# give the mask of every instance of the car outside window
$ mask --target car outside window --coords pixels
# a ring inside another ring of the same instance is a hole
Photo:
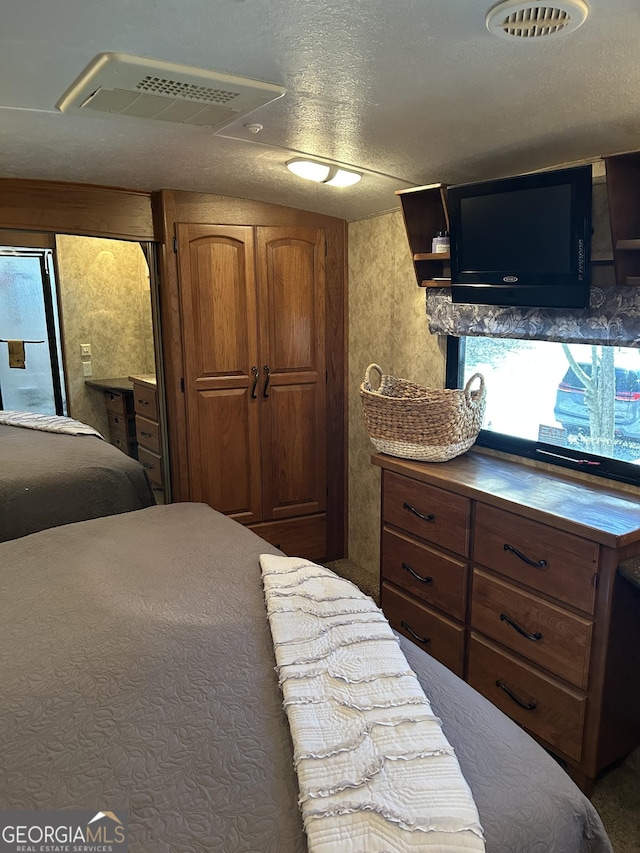
[[[447,357],[447,386],[462,387],[475,372],[483,373],[487,387],[487,406],[483,428],[478,440],[480,444],[609,477],[640,484],[640,350],[635,348],[477,337],[449,338]]]

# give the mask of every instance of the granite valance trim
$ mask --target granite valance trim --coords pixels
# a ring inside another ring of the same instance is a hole
[[[459,336],[478,336],[502,338],[559,341],[567,343],[595,344],[634,347],[640,347],[640,287],[596,286],[592,285],[589,309],[550,309],[452,304],[450,288],[427,288],[426,307],[431,334]]]

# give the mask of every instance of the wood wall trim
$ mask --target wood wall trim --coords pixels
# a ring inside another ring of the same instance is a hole
[[[173,501],[189,500],[188,449],[182,437],[187,436],[185,401],[181,386],[183,367],[177,263],[173,248],[176,222],[188,223],[323,228],[327,237],[326,284],[327,334],[326,338],[327,396],[327,559],[336,559],[346,555],[347,498],[347,462],[346,458],[347,422],[346,390],[348,386],[346,353],[347,337],[347,225],[345,220],[263,202],[212,195],[171,190],[163,190],[152,198],[155,229],[161,243],[161,321],[166,383],[168,428],[169,429]]]
[[[0,233],[0,245],[23,248],[55,249],[55,238],[53,234],[40,232],[2,230]]]
[[[348,385],[348,319],[347,222],[342,222],[340,227],[326,229],[328,248],[325,273],[327,285],[326,290],[326,344],[327,394],[327,434],[328,438],[327,457],[327,556],[329,560],[338,559],[347,555],[347,534],[348,512],[347,508],[348,464],[346,449],[348,445],[348,407],[346,401]]]
[[[130,190],[79,184],[0,178],[0,228],[91,236],[137,241],[142,240],[154,241],[159,239],[153,224],[151,197],[149,193]]]
[[[152,202],[155,227],[160,234],[159,263],[160,297],[160,320],[165,382],[165,397],[170,464],[172,501],[189,501],[189,468],[188,447],[184,438],[187,434],[186,409],[183,381],[184,373],[180,305],[176,256],[173,251],[173,239],[175,235],[176,212],[172,193],[164,191],[154,195]]]
[[[161,194],[164,199],[170,199],[178,222],[213,224],[267,226],[291,226],[328,229],[333,228],[342,229],[346,225],[344,220],[307,211],[282,206],[266,202],[256,201],[231,197],[174,190],[163,190]]]

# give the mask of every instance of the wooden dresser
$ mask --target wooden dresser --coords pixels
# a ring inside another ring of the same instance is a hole
[[[625,492],[472,452],[444,464],[419,463],[378,454],[372,460],[382,468],[381,605],[393,627],[416,642],[475,687],[561,759],[578,784],[588,793],[599,771],[626,754],[640,741],[640,589],[616,572],[621,561],[640,554],[640,500]]]
[[[138,446],[136,432],[133,396],[133,386],[129,378],[121,378],[84,380],[87,386],[104,393],[109,429],[109,442],[131,457],[138,459]]]
[[[153,485],[159,488],[163,488],[163,479],[160,424],[156,376],[152,375],[135,375],[129,377],[133,384],[133,402],[135,413],[135,427],[138,445],[138,458],[146,470]]]

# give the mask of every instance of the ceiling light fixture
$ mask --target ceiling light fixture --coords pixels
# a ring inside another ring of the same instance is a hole
[[[351,186],[361,180],[362,174],[333,165],[305,158],[294,158],[286,163],[287,168],[293,173],[300,177],[320,183],[341,187]]]

